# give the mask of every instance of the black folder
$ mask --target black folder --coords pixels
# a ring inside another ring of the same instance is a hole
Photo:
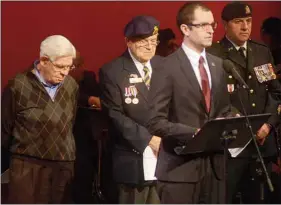
[[[241,116],[242,117],[235,117],[220,119],[215,119],[211,120],[204,124],[198,133],[194,137],[194,138],[187,142],[186,145],[174,148],[175,152],[179,155],[194,154],[206,152],[215,152],[224,150],[223,142],[224,136],[232,135],[236,136],[234,140],[229,140],[228,144],[228,148],[233,148],[244,147],[251,138],[251,134],[245,117]],[[248,116],[254,135],[262,125],[267,121],[271,114],[261,114],[257,115],[250,115]]]

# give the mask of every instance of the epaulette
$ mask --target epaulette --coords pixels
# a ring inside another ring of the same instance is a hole
[[[216,47],[221,47],[220,42],[221,41],[217,41],[212,43],[212,47],[218,48]]]
[[[250,41],[252,43],[266,47],[269,47],[267,45],[261,42],[255,41],[251,39],[247,40]]]

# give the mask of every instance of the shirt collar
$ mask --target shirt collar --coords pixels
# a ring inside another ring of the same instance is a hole
[[[246,40],[242,46],[239,46],[232,41],[226,36],[226,37],[232,44],[235,48],[237,50],[239,50],[240,47],[244,47],[246,51],[247,49],[247,42]]]
[[[60,83],[56,85],[51,84],[45,81],[45,80],[41,74],[40,73],[37,67],[37,65],[38,65],[40,61],[39,60],[35,60],[33,64],[34,66],[35,74],[38,79],[43,85],[45,87],[54,88],[60,85],[62,83]]]
[[[128,49],[129,53],[134,63],[138,69],[143,69],[144,66],[148,67],[151,71],[151,67],[150,60],[144,65],[135,58],[129,48]]]
[[[206,55],[206,51],[204,47],[204,50],[200,53],[202,54],[199,54],[193,50],[188,47],[188,46],[183,43],[182,44],[182,48],[183,50],[190,60],[195,61],[199,63],[199,60],[201,56],[204,58],[204,62],[207,62]]]

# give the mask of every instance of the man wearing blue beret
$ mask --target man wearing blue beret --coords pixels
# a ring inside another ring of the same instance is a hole
[[[156,47],[158,43],[158,38],[159,22],[154,18],[150,16],[136,16],[125,27],[124,31],[125,41],[128,48],[121,56],[106,64],[102,67],[99,73],[102,92],[101,99],[102,106],[110,120],[109,130],[109,134],[113,142],[113,177],[118,186],[118,191],[119,203],[160,203],[155,187],[156,183],[155,170],[161,138],[151,135],[144,125],[149,115],[148,110],[149,103],[147,99],[150,86],[150,80],[155,68],[160,63],[162,58],[155,55]]]

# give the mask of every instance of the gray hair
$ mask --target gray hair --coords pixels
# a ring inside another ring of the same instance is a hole
[[[73,44],[65,37],[61,35],[53,35],[46,38],[46,39],[41,42],[40,49],[40,57],[47,57],[52,61],[59,57],[70,56],[72,56],[74,59],[76,56],[76,50]]]

